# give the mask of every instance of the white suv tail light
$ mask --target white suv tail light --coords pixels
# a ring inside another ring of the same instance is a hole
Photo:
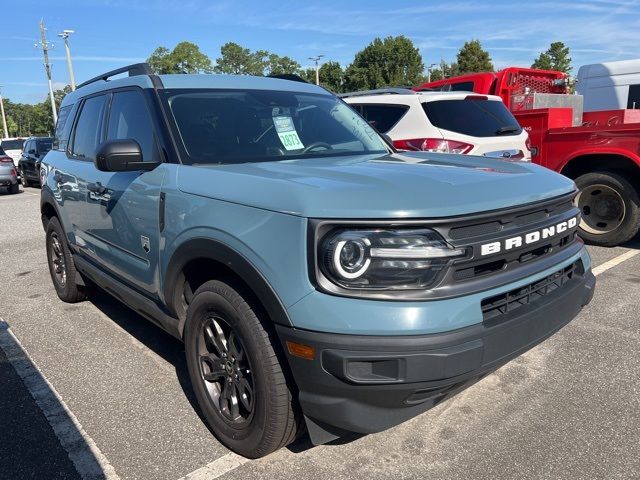
[[[434,138],[420,138],[418,139],[394,140],[393,144],[397,149],[413,151],[424,151],[446,153],[468,154],[474,147],[475,145],[453,140]]]

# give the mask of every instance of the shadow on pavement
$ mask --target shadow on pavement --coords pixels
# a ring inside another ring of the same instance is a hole
[[[105,470],[83,435],[65,407],[16,339],[5,322],[0,319],[0,479],[20,479],[24,478],[53,479],[108,478],[109,474]]]

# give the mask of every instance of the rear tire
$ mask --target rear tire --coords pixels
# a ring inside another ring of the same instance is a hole
[[[631,183],[622,176],[613,172],[602,171],[583,174],[575,180],[580,192],[576,198],[576,203],[581,210],[582,216],[579,231],[580,236],[590,244],[610,247],[619,245],[632,239],[638,232],[640,225],[640,199],[637,191]]]
[[[262,457],[290,443],[296,438],[301,421],[294,388],[291,384],[279,353],[277,340],[271,332],[270,326],[260,313],[256,311],[240,293],[241,289],[218,280],[207,282],[197,289],[188,307],[184,338],[189,375],[203,415],[212,431],[225,446],[237,453],[250,458]]]
[[[75,303],[86,300],[94,290],[94,285],[88,280],[85,281],[85,285],[79,285],[76,280],[78,274],[61,225],[57,217],[52,217],[47,224],[46,233],[46,244],[48,264],[50,273],[54,287],[59,298],[65,302],[70,303]]]
[[[9,188],[9,193],[12,194],[18,194],[19,192],[19,185],[17,182],[16,184],[12,184]]]
[[[20,170],[21,178],[21,182],[23,186],[24,187],[28,187],[32,185],[32,181],[31,183],[26,177],[23,169]]]

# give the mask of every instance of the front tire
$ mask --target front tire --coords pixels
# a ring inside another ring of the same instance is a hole
[[[638,232],[640,225],[640,199],[637,191],[632,184],[622,176],[611,172],[601,171],[603,172],[593,172],[582,175],[575,180],[576,184],[580,191],[576,199],[576,204],[580,208],[582,216],[579,231],[580,236],[590,244],[609,247],[619,245],[632,239]]]
[[[209,426],[217,437],[226,447],[246,457],[257,458],[264,456],[292,442],[296,437],[301,420],[294,390],[288,378],[283,362],[279,357],[278,344],[264,318],[248,302],[240,293],[241,289],[217,280],[207,282],[197,289],[188,307],[184,338],[189,375],[202,412]]]
[[[54,287],[59,298],[65,302],[70,303],[75,303],[86,300],[91,294],[94,286],[87,280],[85,285],[80,285],[76,283],[77,273],[73,259],[71,254],[61,225],[57,217],[53,217],[48,222],[46,230],[46,244],[48,264],[50,273]]]

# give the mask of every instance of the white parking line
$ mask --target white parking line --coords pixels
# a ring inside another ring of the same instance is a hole
[[[238,455],[232,452],[230,452],[201,468],[181,478],[180,480],[213,480],[233,470],[250,461],[249,459]]]
[[[630,250],[602,264],[597,266],[592,269],[593,274],[596,276],[630,259],[640,253],[640,250]]]
[[[119,477],[108,461],[85,431],[75,416],[69,409],[60,396],[44,376],[35,363],[29,357],[25,349],[10,329],[7,323],[0,318],[0,346],[15,370],[45,416],[76,469],[79,475],[84,479],[96,479],[119,480]]]

